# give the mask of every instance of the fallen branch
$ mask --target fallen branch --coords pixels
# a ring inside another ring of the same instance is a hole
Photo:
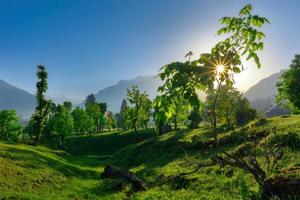
[[[140,179],[133,173],[129,171],[124,171],[117,167],[109,165],[108,164],[105,168],[103,173],[101,174],[101,178],[122,178],[128,181],[132,184],[134,190],[137,191],[141,191],[146,190],[146,186],[144,182]]]

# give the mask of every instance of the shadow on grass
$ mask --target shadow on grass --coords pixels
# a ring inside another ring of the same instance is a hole
[[[35,169],[40,169],[44,166],[51,168],[55,171],[61,173],[67,177],[74,176],[80,178],[99,178],[100,174],[96,171],[88,169],[82,169],[78,167],[77,167],[71,162],[66,163],[62,160],[58,159],[55,159],[34,151],[30,150],[13,148],[14,147],[5,147],[5,151],[6,151],[2,156],[0,151],[0,156],[7,159],[13,160],[15,165],[17,165],[21,167]],[[22,161],[20,162],[17,161]]]

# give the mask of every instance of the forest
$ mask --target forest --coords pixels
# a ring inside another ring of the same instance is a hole
[[[164,83],[157,89],[157,96],[152,100],[146,91],[141,90],[136,84],[127,89],[127,98],[123,99],[118,113],[109,111],[107,102],[100,102],[93,93],[86,97],[83,105],[75,105],[70,101],[65,101],[61,104],[57,104],[47,98],[48,82],[48,71],[46,65],[37,65],[36,72],[35,111],[27,122],[21,122],[16,110],[0,110],[0,199],[190,199],[273,199],[292,200],[300,199],[300,57],[297,51],[288,68],[282,75],[276,86],[277,90],[276,103],[283,109],[287,110],[290,114],[273,117],[266,117],[260,112],[253,108],[243,92],[236,88],[235,81],[236,75],[244,73],[246,62],[252,62],[257,69],[263,68],[260,55],[265,45],[266,30],[273,20],[256,14],[251,4],[247,4],[233,16],[222,17],[219,21],[221,28],[215,32],[219,40],[210,51],[196,55],[191,51],[186,53],[184,61],[174,61],[162,66],[155,77]],[[205,94],[205,99],[198,98],[200,92]]]

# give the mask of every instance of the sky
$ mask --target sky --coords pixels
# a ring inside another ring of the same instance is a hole
[[[253,62],[246,63],[246,70],[236,77],[236,86],[243,91],[263,78],[288,67],[294,55],[300,52],[300,16],[299,12],[300,0],[257,0],[251,1],[235,0],[106,0],[7,0],[0,0],[0,78],[13,85],[34,93],[36,78],[36,65],[41,64],[46,65],[49,75],[49,95],[62,95],[75,99],[82,99],[90,93],[94,93],[121,80],[133,79],[137,76],[157,74],[159,67],[174,61],[183,61],[185,54],[189,51],[193,51],[196,59],[200,53],[208,52],[220,38],[215,33],[222,26],[217,22],[221,17],[236,15],[242,7],[248,3],[252,4],[256,14],[265,16],[272,22],[263,29],[266,35],[264,52],[260,53],[263,68],[257,69]]]

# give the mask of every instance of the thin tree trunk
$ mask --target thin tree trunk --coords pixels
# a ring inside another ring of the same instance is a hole
[[[212,116],[213,114],[212,118],[213,116],[213,134],[215,142],[217,143],[217,129],[216,131],[217,121],[216,113],[215,111],[217,99],[219,94],[220,88],[222,82],[217,80],[218,84],[217,90],[213,103]]]

